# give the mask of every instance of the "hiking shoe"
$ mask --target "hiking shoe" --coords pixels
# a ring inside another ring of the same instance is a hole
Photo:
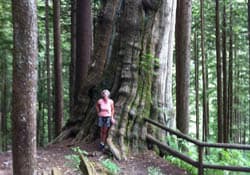
[[[102,143],[100,143],[99,148],[102,152],[103,151],[105,147],[106,146]]]

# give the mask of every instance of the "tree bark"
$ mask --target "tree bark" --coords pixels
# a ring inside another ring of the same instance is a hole
[[[203,98],[203,133],[203,138],[202,140],[206,142],[207,141],[208,133],[208,117],[207,100],[207,86],[206,63],[205,53],[204,38],[204,1],[202,0],[200,0],[200,10],[201,28],[201,47],[202,65],[202,81],[203,86],[202,90]]]
[[[76,17],[76,11],[77,5],[76,0],[72,0],[71,3],[71,54],[70,71],[70,78],[69,82],[70,82],[69,88],[70,100],[70,106],[69,104],[70,110],[70,115],[73,115],[73,109],[75,102],[74,103],[75,87],[75,79],[76,71],[76,57],[77,59],[76,52]]]
[[[191,30],[191,9],[192,5],[191,0],[177,0],[177,4],[176,35],[176,110],[177,128],[182,132],[186,134],[188,133],[189,127],[189,108],[188,110],[189,104],[189,76],[190,52]]]
[[[248,53],[249,59],[249,66],[248,71],[249,69],[249,76],[250,74],[250,0],[248,0],[248,41],[249,47],[248,45],[249,49],[249,55]],[[250,95],[250,75],[249,77],[249,97]],[[248,113],[250,116],[250,98],[249,101],[249,113]],[[249,121],[249,137],[250,135],[250,119]],[[249,138],[249,142],[250,144],[250,140]]]
[[[219,0],[216,0],[216,10],[215,8],[216,14],[216,35],[216,60],[217,64],[216,68],[217,74],[217,101],[218,119],[218,123],[217,121],[218,127],[217,127],[218,129],[217,138],[219,143],[223,142],[223,128],[222,105],[223,105],[222,100],[222,79],[221,74],[222,70],[221,65],[221,57],[220,40],[220,5]]]
[[[7,98],[8,100],[7,93],[7,83],[8,85],[7,76],[7,61],[8,60],[4,59],[2,65],[2,70],[1,68],[3,80],[2,83],[3,83],[1,89],[1,104],[0,118],[1,128],[1,137],[2,143],[1,141],[2,151],[6,151],[7,149],[7,109],[8,103]]]
[[[28,1],[12,0],[12,6],[13,22],[14,34],[13,79],[13,87],[12,110],[12,130],[13,134],[12,141],[13,165],[13,175],[35,175],[36,155],[36,107],[37,99],[36,101],[37,83],[37,59],[38,55],[37,42],[37,17],[36,2],[33,0]]]
[[[51,107],[52,103],[51,96],[51,70],[50,49],[50,40],[49,23],[49,5],[48,0],[45,0],[45,39],[46,37],[45,46],[46,44],[45,53],[46,64],[47,80],[47,88],[46,86],[47,94],[47,100],[46,105],[47,103],[48,117],[48,141],[50,142],[52,139],[52,111]]]
[[[199,62],[198,53],[199,55],[198,50],[198,45],[197,32],[195,32],[194,41],[194,52],[195,56],[194,54],[195,62],[195,104],[196,120],[196,139],[199,140],[200,138],[200,118],[199,101]]]
[[[176,10],[176,0],[169,1],[162,1],[162,8],[160,8],[158,13],[157,13],[155,18],[161,19],[154,24],[153,33],[154,38],[152,38],[153,45],[151,50],[151,54],[155,52],[152,50],[156,50],[155,56],[159,59],[159,65],[156,65],[153,72],[157,75],[153,77],[152,91],[153,97],[152,95],[153,103],[151,113],[153,119],[159,120],[160,123],[165,124],[170,127],[174,127],[176,122],[174,108],[173,110],[172,93],[172,76],[173,56],[173,52],[174,44],[173,40],[174,38]],[[163,135],[158,137],[163,138]],[[166,17],[163,15],[167,13]]]
[[[228,84],[228,114],[229,124],[228,122],[229,128],[229,139],[232,140],[232,136],[233,120],[233,86],[233,13],[232,0],[230,2],[230,24],[229,47],[229,68],[228,73],[229,71]]]
[[[222,57],[223,63],[223,127],[223,139],[224,143],[227,143],[228,141],[228,105],[228,93],[227,68],[227,57],[226,38],[227,40],[226,31],[226,26],[227,28],[226,19],[226,3],[224,0],[223,9],[223,25],[222,40],[223,46],[222,44],[223,55],[223,59]]]
[[[75,92],[74,90],[75,95],[74,102],[78,103],[81,88],[85,82],[87,75],[88,71],[88,67],[91,55],[92,41],[92,30],[91,5],[91,1],[89,0],[85,0],[87,1],[77,1],[77,14],[76,21],[77,25],[76,32],[77,37],[76,38],[77,45],[76,46],[76,62],[75,67],[76,65],[75,76]]]
[[[53,20],[54,24],[54,64],[55,82],[55,117],[54,115],[55,121],[55,134],[57,137],[60,133],[62,129],[63,121],[63,93],[62,70],[62,64],[61,45],[61,36],[60,17],[60,0],[53,0],[53,8],[54,16]]]

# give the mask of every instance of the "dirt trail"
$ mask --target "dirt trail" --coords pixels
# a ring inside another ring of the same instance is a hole
[[[99,161],[102,159],[109,158],[108,155],[102,153],[98,151],[98,141],[90,144],[71,145],[70,142],[66,142],[54,145],[51,145],[45,148],[38,149],[37,160],[38,163],[37,168],[38,172],[44,171],[49,172],[52,167],[56,167],[65,175],[79,175],[80,173],[72,169],[72,167],[66,166],[66,162],[70,162],[64,156],[73,154],[71,148],[78,146],[83,150],[91,153],[95,153],[94,156],[88,158],[92,161]],[[147,151],[140,154],[132,155],[125,161],[111,160],[115,163],[120,167],[122,175],[147,175],[149,167],[159,168],[163,175],[183,175],[188,174],[183,170],[170,164],[161,158],[151,151]],[[4,153],[0,153],[0,175],[12,175],[11,171],[12,163],[11,156],[11,152]]]

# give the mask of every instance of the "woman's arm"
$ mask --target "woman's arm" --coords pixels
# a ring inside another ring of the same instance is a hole
[[[114,117],[115,111],[114,106],[114,102],[112,100],[111,107],[111,114],[112,116],[110,117]]]

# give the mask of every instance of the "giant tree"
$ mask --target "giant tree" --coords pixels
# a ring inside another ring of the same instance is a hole
[[[143,119],[145,117],[154,119],[165,125],[173,126],[174,120],[171,91],[172,73],[172,60],[175,18],[176,0],[157,1],[147,0],[138,1],[130,0],[122,1],[102,1],[100,12],[95,29],[94,50],[89,64],[87,75],[78,92],[78,100],[74,107],[74,114],[67,123],[64,131],[57,139],[63,139],[74,136],[76,140],[88,140],[95,139],[98,134],[97,126],[95,123],[97,118],[94,105],[102,88],[107,88],[111,90],[111,96],[115,102],[117,124],[111,127],[109,137],[107,142],[117,158],[125,158],[128,152],[132,151],[138,151],[146,146],[143,135],[148,127],[148,132],[158,137],[164,136],[164,132],[155,129],[144,124]]]
[[[36,106],[37,98],[36,100],[37,86],[37,58],[38,54],[37,43],[37,25],[36,2],[35,0],[26,1],[18,0],[12,0],[13,27],[14,31],[13,70],[13,82],[12,115],[12,125],[13,137],[12,141],[13,163],[13,171],[14,175],[31,175],[35,174],[36,154]]]

